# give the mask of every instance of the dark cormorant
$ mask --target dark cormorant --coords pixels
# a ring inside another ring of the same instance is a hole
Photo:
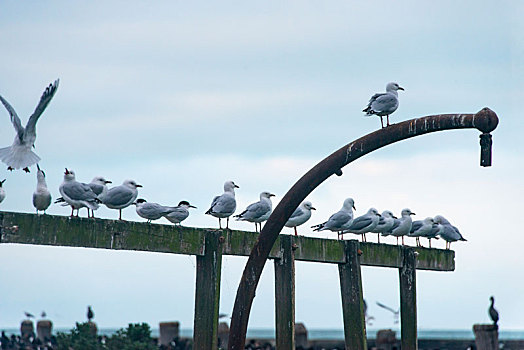
[[[491,304],[488,311],[491,319],[492,319],[494,325],[497,325],[499,319],[499,315],[497,310],[494,307],[494,298],[492,295],[490,298]]]
[[[91,306],[88,306],[87,314],[88,322],[92,322],[91,321],[94,317],[94,313],[92,309],[91,310]]]

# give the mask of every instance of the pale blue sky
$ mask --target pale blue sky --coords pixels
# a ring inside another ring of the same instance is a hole
[[[469,242],[456,244],[456,271],[452,273],[418,273],[420,328],[470,328],[473,323],[486,322],[489,295],[496,295],[503,328],[523,329],[524,286],[518,278],[524,265],[520,257],[521,233],[513,221],[523,209],[521,115],[524,51],[523,5],[518,1],[369,2],[207,2],[1,1],[0,6],[0,93],[12,104],[25,124],[46,85],[60,77],[60,88],[38,124],[36,147],[56,198],[64,167],[74,169],[82,182],[102,174],[117,184],[130,177],[144,186],[139,196],[165,204],[175,204],[183,198],[198,206],[185,223],[190,226],[216,227],[215,219],[202,214],[228,178],[240,185],[237,196],[239,210],[257,199],[261,190],[276,192],[275,204],[303,173],[339,147],[379,127],[379,118],[365,118],[361,111],[373,93],[383,91],[387,82],[396,81],[407,90],[400,93],[400,105],[391,122],[432,114],[461,112],[473,113],[488,105],[502,119],[494,135],[493,169],[479,168],[478,131],[452,131],[405,141],[374,153],[345,168],[344,177],[330,179],[309,197],[318,210],[309,223],[323,222],[348,196],[354,197],[359,215],[372,206],[397,213],[406,206],[418,214],[416,219],[442,214],[458,225]],[[17,326],[25,310],[37,313],[44,308],[58,326],[69,326],[84,318],[87,303],[94,306],[99,326],[124,326],[129,322],[147,321],[154,326],[165,320],[180,320],[184,328],[191,327],[194,296],[194,258],[187,256],[9,245],[0,247],[0,327]],[[297,319],[310,327],[342,328],[336,266],[297,264]],[[365,294],[376,321],[374,327],[393,327],[391,318],[375,306],[375,301],[398,305],[397,271],[366,268],[363,273]],[[9,173],[0,165],[0,179],[6,178],[7,199],[0,205],[1,210],[32,212],[31,197],[36,180],[33,174]],[[254,327],[273,327],[272,264],[268,264],[257,294],[250,323]],[[225,257],[220,309],[230,314],[245,259]],[[6,110],[0,109],[0,148],[9,145],[15,135]],[[102,207],[97,216],[115,219],[117,213]],[[131,207],[124,212],[125,219],[140,220]],[[54,206],[48,212],[67,216],[68,209]],[[251,225],[234,222],[234,228],[252,229]],[[313,236],[308,224],[299,232]]]

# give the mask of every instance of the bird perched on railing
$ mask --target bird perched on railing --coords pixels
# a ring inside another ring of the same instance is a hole
[[[5,178],[4,180],[0,181],[0,203],[5,199],[6,195],[5,188],[4,190],[3,185],[6,180]]]
[[[22,125],[20,119],[11,105],[0,95],[0,100],[3,104],[9,113],[11,121],[17,133],[13,143],[10,147],[0,148],[0,160],[5,163],[10,171],[22,168],[25,172],[29,172],[29,167],[34,164],[40,162],[40,157],[31,150],[34,146],[36,138],[36,123],[55,94],[59,83],[58,78],[54,83],[49,85],[44,92],[35,110],[28,120],[25,129]]]
[[[299,226],[303,224],[309,220],[311,216],[311,210],[317,210],[312,205],[312,203],[308,201],[305,201],[299,205],[291,215],[290,217],[283,226],[295,228],[294,229],[295,236],[298,236],[297,230],[297,226]]]
[[[354,201],[352,198],[347,198],[343,203],[342,208],[337,212],[330,216],[326,222],[312,226],[313,230],[319,232],[319,231],[328,230],[335,232],[337,232],[339,240],[344,230],[349,228],[353,221],[353,217]]]
[[[268,219],[271,214],[272,210],[272,206],[271,197],[276,195],[269,192],[265,191],[260,194],[259,201],[251,204],[241,213],[235,216],[236,220],[246,221],[255,223],[255,231],[260,233],[261,229],[261,224]]]
[[[395,220],[395,222],[388,234],[397,237],[397,246],[398,244],[398,238],[402,236],[402,245],[404,245],[404,236],[408,234],[411,231],[412,221],[411,215],[417,215],[414,213],[410,211],[412,210],[406,208],[401,211],[401,218]]]
[[[97,196],[87,184],[76,181],[75,172],[66,168],[64,175],[64,179],[62,183],[59,187],[59,191],[61,194],[64,201],[72,207],[71,216],[73,216],[75,208],[77,211],[77,216],[81,208],[85,207],[92,210],[96,210],[99,206]],[[56,203],[60,202],[58,198],[55,202]]]
[[[461,234],[457,227],[453,226],[450,222],[441,215],[434,216],[434,222],[443,226],[443,227],[440,233],[440,237],[446,241],[446,249],[450,250],[451,243],[457,241],[467,241]]]
[[[391,211],[387,210],[383,211],[379,219],[377,226],[370,232],[377,233],[377,242],[380,243],[380,236],[383,235],[387,235],[387,232],[390,231],[394,224],[397,218]]]
[[[196,208],[196,207],[192,205],[187,201],[184,200],[179,202],[178,206],[172,208],[173,210],[165,216],[166,219],[175,224],[179,224],[189,216],[189,208]]]
[[[423,220],[419,220],[412,222],[412,224],[410,232],[408,233],[408,237],[415,237],[416,239],[416,243],[417,247],[422,247],[421,243],[420,242],[420,237],[424,237],[431,234],[431,233],[433,229],[434,221],[432,217],[428,217]]]
[[[494,307],[494,297],[492,296],[491,295],[490,300],[491,304],[488,310],[489,315],[494,325],[497,325],[498,323],[499,318],[499,314],[497,310]]]
[[[214,198],[209,209],[204,213],[210,215],[211,215],[219,219],[219,227],[221,230],[221,219],[226,217],[226,228],[228,228],[229,221],[229,217],[234,213],[236,209],[235,188],[240,188],[232,181],[226,181],[224,185],[224,192],[222,195],[216,196]]]
[[[102,203],[106,194],[108,190],[107,185],[108,184],[112,183],[112,181],[108,180],[107,180],[102,176],[97,176],[92,179],[92,181],[88,184],[92,190],[97,196],[98,200]],[[94,211],[93,211],[91,216],[94,217]]]
[[[362,112],[366,112],[366,116],[376,115],[380,117],[381,123],[382,128],[384,128],[383,121],[383,116],[387,116],[387,126],[390,126],[389,119],[389,115],[396,111],[398,107],[399,103],[398,96],[398,90],[405,90],[396,83],[392,82],[387,84],[386,89],[386,93],[377,93],[373,95],[370,99],[367,107]]]
[[[176,207],[164,206],[157,203],[149,202],[141,198],[136,200],[135,204],[136,206],[136,213],[141,217],[147,219],[148,224],[153,220],[157,220],[169,214],[174,211]]]
[[[361,234],[363,242],[366,242],[366,238],[365,234],[374,230],[378,224],[381,216],[375,208],[370,208],[367,213],[354,219],[352,223],[344,232],[348,232],[356,234]]]
[[[36,210],[37,214],[41,211],[45,212],[51,204],[52,197],[50,191],[48,190],[44,171],[40,169],[39,165],[37,163],[37,186],[32,198],[33,204]]]
[[[138,184],[133,180],[125,180],[122,185],[117,186],[110,188],[104,196],[102,203],[106,205],[109,209],[119,209],[119,220],[122,220],[122,209],[123,209],[131,205],[136,199],[138,195],[138,188],[143,186]]]

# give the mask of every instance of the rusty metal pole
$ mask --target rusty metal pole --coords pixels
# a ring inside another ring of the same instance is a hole
[[[475,114],[451,114],[437,115],[418,118],[391,125],[360,138],[341,148],[320,162],[304,175],[285,195],[275,209],[262,230],[246,264],[237,292],[230,327],[229,350],[240,350],[244,349],[249,316],[257,285],[264,266],[270,251],[285,223],[299,204],[319,185],[333,174],[342,175],[342,167],[359,158],[375,150],[398,141],[433,132],[455,129],[475,128],[487,135],[495,129],[498,123],[498,116],[487,107]],[[483,142],[481,166],[489,166],[492,162],[486,160],[491,154],[491,143]]]

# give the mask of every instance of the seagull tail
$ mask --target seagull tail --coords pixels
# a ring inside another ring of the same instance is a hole
[[[41,159],[38,155],[31,151],[31,150],[24,147],[17,147],[9,146],[11,147],[0,148],[0,160],[9,166],[15,169],[19,169],[29,167],[34,164],[38,163]]]
[[[361,111],[366,113],[366,116],[370,116],[374,114],[376,112],[372,110],[371,107],[372,106],[367,106],[366,108]]]
[[[212,215],[212,208],[209,209],[205,212],[205,214]]]
[[[313,228],[313,231],[318,231],[316,232],[323,230],[324,228],[324,224],[326,223],[321,223],[323,224],[318,224],[310,227]]]

